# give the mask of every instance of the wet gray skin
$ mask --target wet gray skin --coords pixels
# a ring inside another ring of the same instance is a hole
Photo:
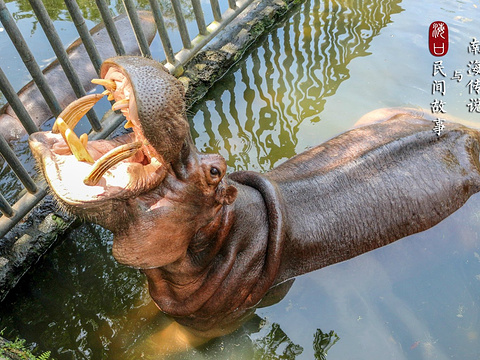
[[[72,155],[60,134],[45,132],[31,135],[30,145],[52,190],[62,204],[71,212],[110,229],[114,233],[113,255],[119,262],[142,269],[148,279],[150,293],[158,307],[185,325],[200,331],[231,328],[232,320],[241,319],[258,304],[270,289],[295,276],[348,259],[433,226],[462,206],[470,196],[480,190],[479,151],[479,132],[457,124],[447,124],[440,137],[432,131],[432,121],[421,113],[398,109],[394,111],[377,110],[372,118],[382,121],[351,130],[292,158],[265,174],[248,171],[234,173],[225,178],[226,162],[220,155],[198,153],[193,144],[185,114],[184,89],[180,82],[169,74],[155,61],[137,57],[108,59],[102,66],[102,77],[109,80],[105,85],[117,102],[115,106],[124,113],[133,132],[110,141],[90,141],[86,147],[95,161],[120,145],[134,142],[142,146],[135,154],[110,168],[95,185],[85,185],[83,179],[94,166]]]

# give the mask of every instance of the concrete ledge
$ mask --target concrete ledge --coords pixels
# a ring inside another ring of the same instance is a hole
[[[0,260],[0,302],[4,299],[10,290],[17,284],[20,279],[56,241],[59,235],[63,234],[74,222],[75,218],[55,213],[44,204],[33,210],[24,224],[17,225],[5,238],[1,239],[0,245],[1,249]]]
[[[184,68],[185,72],[179,79],[183,82],[187,90],[187,106],[189,107],[204,96],[210,87],[217,81],[226,74],[233,65],[240,60],[249,47],[251,47],[260,36],[265,34],[275,25],[280,23],[287,18],[291,9],[305,0],[256,0],[250,5],[235,20],[231,22],[217,38],[203,50],[196,55]]]

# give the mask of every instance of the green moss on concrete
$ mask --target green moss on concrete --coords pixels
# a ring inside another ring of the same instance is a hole
[[[50,351],[44,352],[38,356],[34,355],[31,351],[26,345],[26,341],[23,339],[17,339],[12,342],[7,340],[0,336],[0,360],[52,360]]]

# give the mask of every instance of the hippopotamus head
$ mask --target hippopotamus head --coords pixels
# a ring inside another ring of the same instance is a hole
[[[155,268],[174,262],[185,254],[195,233],[215,219],[221,208],[230,204],[235,200],[237,191],[235,187],[225,183],[226,162],[220,155],[198,153],[193,145],[186,116],[185,91],[181,82],[169,74],[162,65],[155,61],[140,57],[129,56],[112,58],[104,62],[101,69],[102,80],[97,82],[105,86],[110,99],[115,99],[113,109],[121,110],[127,120],[126,128],[132,127],[133,132],[110,140],[86,141],[85,136],[80,137],[80,142],[69,140],[72,135],[71,129],[35,133],[30,136],[30,146],[54,194],[63,208],[84,219],[95,222],[112,231],[114,235],[113,254],[119,262],[138,268]],[[78,117],[87,111],[100,96],[96,96],[94,101],[80,99],[63,115],[65,119],[56,122],[69,123],[67,117]],[[75,148],[83,146],[87,156],[78,161]]]
[[[184,87],[156,61],[135,57],[109,59],[102,66],[100,83],[106,87],[108,96],[116,101],[112,108],[122,111],[127,119],[126,126],[134,131],[111,140],[87,141],[85,134],[78,138],[70,129],[101,95],[89,95],[68,106],[57,119],[53,131],[31,134],[30,145],[54,194],[68,211],[109,228],[114,234],[113,254],[119,262],[142,269],[148,280],[150,294],[159,308],[187,326],[203,331],[232,328],[226,323],[245,319],[255,306],[260,306],[267,292],[274,290],[293,277],[358,255],[433,226],[455,211],[480,189],[479,151],[480,132],[450,122],[434,133],[432,119],[409,111],[379,112],[380,122],[353,129],[290,159],[265,174],[241,170],[225,177],[226,163],[222,156],[198,153],[193,144],[185,114]]]

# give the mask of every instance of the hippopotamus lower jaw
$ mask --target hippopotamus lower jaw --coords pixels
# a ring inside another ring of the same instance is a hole
[[[30,146],[42,170],[45,177],[56,196],[65,209],[86,218],[91,218],[95,213],[91,210],[100,206],[104,208],[111,201],[125,200],[139,196],[158,185],[164,178],[167,170],[164,164],[156,158],[147,158],[147,149],[140,148],[134,156],[115,165],[107,170],[95,185],[87,185],[86,180],[92,172],[93,164],[77,160],[71,152],[62,135],[49,132],[40,132],[30,135]],[[131,133],[110,141],[93,141],[87,144],[88,152],[93,155],[93,160],[98,161],[103,155],[121,145],[127,144],[135,140],[135,135]],[[107,207],[112,208],[113,204]]]
[[[57,120],[51,132],[41,132],[30,135],[30,146],[52,191],[65,209],[80,217],[100,224],[114,233],[113,254],[120,263],[139,268],[155,268],[172,262],[186,254],[190,241],[198,230],[214,219],[223,204],[230,203],[235,199],[236,189],[227,185],[223,180],[226,170],[225,160],[221,156],[197,153],[190,135],[185,113],[184,88],[178,80],[166,72],[162,65],[152,60],[136,57],[120,57],[107,60],[102,67],[102,78],[94,81],[107,87],[104,95],[115,101],[112,109],[121,111],[127,119],[126,128],[132,128],[133,132],[109,140],[89,141],[82,135],[78,140],[71,130],[77,121],[103,95],[98,95],[93,99],[86,97],[79,99],[67,107]],[[160,250],[152,253],[152,247]]]

